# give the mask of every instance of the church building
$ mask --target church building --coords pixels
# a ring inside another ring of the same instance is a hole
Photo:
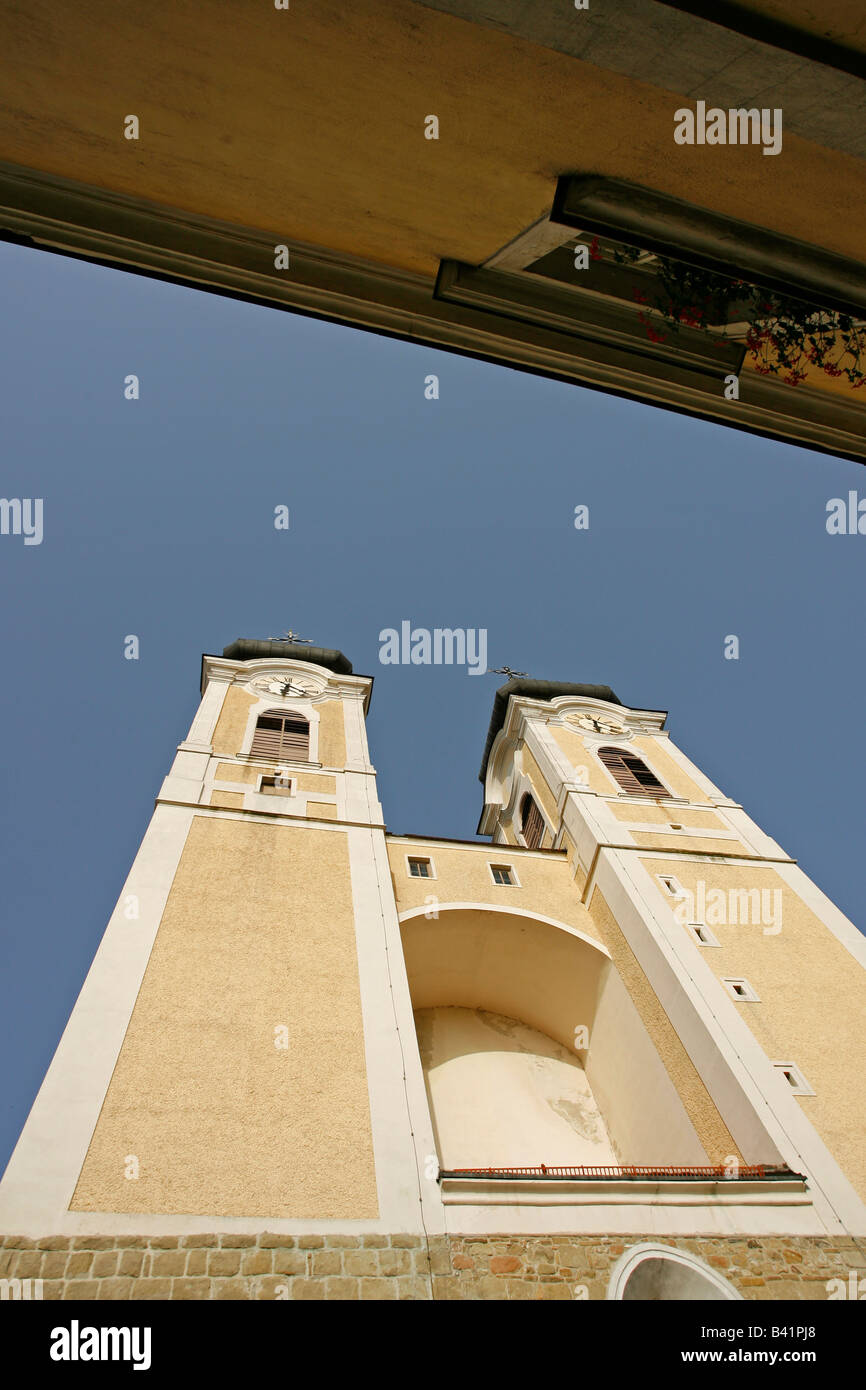
[[[866,1158],[864,1117],[866,940],[780,846],[674,744],[664,712],[627,704],[607,686],[512,677],[496,693],[481,765],[480,840],[389,834],[365,727],[373,683],[338,652],[286,641],[238,640],[201,663],[201,704],[158,792],[155,810],[64,1034],[0,1186],[0,1276],[40,1282],[39,1297],[105,1299],[820,1299],[855,1296],[866,1259]]]

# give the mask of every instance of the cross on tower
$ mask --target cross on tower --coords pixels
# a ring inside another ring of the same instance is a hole
[[[277,641],[284,641],[299,644],[307,644],[311,643],[313,639],[302,638],[292,630],[290,629],[283,633],[281,637],[277,638],[272,637],[268,640]]]
[[[529,677],[529,672],[515,670],[506,665],[501,668],[488,668],[487,674],[504,674],[510,678],[523,677]]]

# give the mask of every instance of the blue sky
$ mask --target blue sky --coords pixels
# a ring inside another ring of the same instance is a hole
[[[866,537],[826,534],[827,499],[866,489],[862,466],[518,372],[16,246],[0,244],[4,440],[1,495],[44,498],[43,544],[1,535],[4,764],[0,1040],[6,1062],[0,1118],[0,1167],[6,1162],[53,1053],[152,812],[154,797],[197,707],[200,653],[217,653],[237,636],[270,637],[289,627],[346,653],[357,672],[376,676],[368,731],[389,830],[473,838],[482,800],[477,774],[498,676],[470,676],[460,667],[380,666],[378,633],[407,619],[419,627],[486,628],[490,666],[509,664],[540,678],[609,683],[626,704],[669,710],[671,737],[788,852],[861,929],[866,928],[859,864],[863,841],[861,694],[866,673],[862,611]],[[726,634],[740,637],[740,661],[722,658]],[[140,661],[123,659],[125,635],[140,637]],[[290,507],[290,531],[273,529],[274,507]],[[124,377],[140,376],[140,400],[124,400]],[[439,375],[440,400],[425,400],[424,377]],[[573,529],[576,505],[590,507],[589,530]]]

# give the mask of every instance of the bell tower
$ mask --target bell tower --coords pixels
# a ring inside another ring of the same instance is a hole
[[[17,1230],[29,1223],[45,1230],[124,1228],[124,1212],[143,1222],[210,1220],[339,1223],[339,1230],[412,1230],[421,1220],[415,1138],[426,1154],[421,1070],[415,1080],[418,1123],[411,1121],[412,1083],[401,1054],[401,1039],[415,1037],[407,988],[389,969],[389,953],[401,950],[380,805],[364,727],[373,678],[356,675],[343,653],[291,642],[237,640],[219,656],[202,657],[201,704],[158,794],[154,815],[0,1191],[0,1210],[14,1208]]]
[[[784,1160],[810,1174],[825,1219],[860,1229],[866,1192],[866,1159],[854,1110],[851,1079],[866,1066],[866,1045],[855,1021],[866,1008],[866,943],[863,936],[735,799],[711,782],[669,736],[665,712],[625,707],[609,687],[513,678],[497,692],[481,772],[486,798],[479,829],[501,845],[566,851],[578,894],[628,989],[641,1020],[678,1091],[710,1163],[751,1164]],[[850,1040],[843,1067],[827,1030],[827,1008],[833,1008],[834,1034]]]

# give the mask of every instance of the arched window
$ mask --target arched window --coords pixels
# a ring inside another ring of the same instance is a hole
[[[653,799],[668,798],[672,795],[646,765],[639,756],[627,750],[614,747],[603,747],[598,750],[598,755],[603,764],[624,791],[633,796],[641,796]]]
[[[534,849],[539,847],[544,831],[544,822],[541,812],[531,794],[527,793],[522,799],[521,808],[520,828],[527,847]]]
[[[310,723],[295,711],[272,709],[266,711],[258,718],[250,752],[251,756],[271,759],[275,761],[309,761]]]
[[[606,1296],[607,1300],[676,1301],[742,1301],[743,1295],[716,1271],[692,1254],[661,1243],[647,1242],[633,1246],[619,1259],[612,1272]]]

